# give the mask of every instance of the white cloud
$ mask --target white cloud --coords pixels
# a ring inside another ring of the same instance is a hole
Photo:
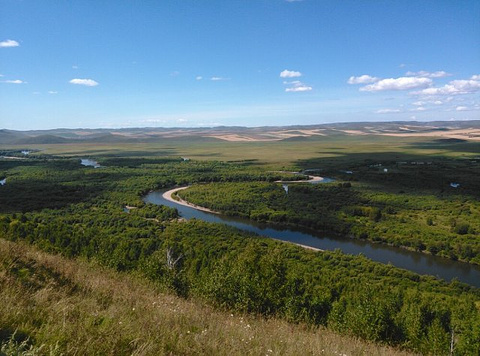
[[[298,81],[284,82],[284,84],[291,85],[291,87],[285,89],[285,92],[303,92],[310,91],[313,89],[312,87],[307,85],[302,82],[297,80]]]
[[[443,103],[443,101],[439,100],[433,100],[423,101],[419,100],[412,103],[412,105],[417,106],[423,106],[427,104],[442,105]]]
[[[7,40],[0,42],[0,48],[15,47],[21,46],[20,45],[17,41],[8,39],[9,40]]]
[[[415,92],[412,94],[421,95],[435,96],[450,95],[455,95],[468,94],[480,91],[480,80],[469,79],[471,80],[455,80],[450,82],[442,87],[437,87],[427,88],[417,92]],[[473,76],[472,78],[477,77]]]
[[[452,74],[444,71],[438,71],[436,72],[430,73],[429,77],[432,78],[441,78],[445,77],[452,76]]]
[[[194,79],[198,80],[202,80],[204,78],[202,76],[198,76]]]
[[[3,81],[3,83],[14,84],[24,84],[27,82],[20,80],[16,79],[18,80],[7,80]]]
[[[377,114],[383,114],[394,113],[398,113],[402,111],[399,109],[380,109],[375,112]]]
[[[212,76],[210,80],[213,81],[223,81],[228,80],[231,78],[227,78],[214,76],[213,78]]]
[[[398,78],[393,78],[383,79],[373,84],[368,85],[361,88],[360,87],[360,91],[369,91],[369,92],[393,90],[397,91],[402,90],[408,90],[418,88],[424,88],[429,86],[432,84],[432,80],[428,78],[420,77],[400,77]]]
[[[281,72],[280,75],[281,78],[288,78],[301,77],[302,75],[302,73],[298,71],[293,71],[285,70]]]
[[[480,75],[474,75],[469,79],[473,80],[480,81]]]
[[[347,82],[349,84],[364,84],[373,83],[380,80],[380,78],[374,77],[367,75],[360,75],[362,76],[354,77],[356,76],[351,76]]]
[[[429,72],[425,71],[413,72],[410,71],[406,73],[406,76],[422,77],[435,78],[441,78],[449,76],[451,76],[451,74],[444,71]]]
[[[293,80],[291,81],[283,81],[283,85],[289,86],[285,88],[285,92],[305,92],[313,90],[311,86],[304,83],[298,80]],[[294,78],[301,77],[302,73],[298,71],[295,71],[285,70],[280,73],[280,77],[283,78]]]
[[[420,106],[416,108],[411,110],[412,111],[424,111],[427,109],[424,107]]]
[[[285,91],[288,92],[302,92],[311,91],[313,88],[309,86],[305,85],[301,85],[303,86],[299,86],[290,88],[286,88]]]
[[[82,85],[91,87],[99,85],[99,83],[92,79],[73,79],[69,81],[69,83],[78,85]]]
[[[58,94],[58,91],[48,91],[49,94]]]
[[[462,106],[457,106],[456,109],[456,111],[467,111],[468,109],[468,107]]]
[[[412,105],[418,106],[422,106],[426,104],[426,102],[422,101],[415,101],[417,102],[413,102]]]

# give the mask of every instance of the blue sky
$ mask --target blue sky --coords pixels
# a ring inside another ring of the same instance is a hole
[[[480,119],[480,1],[420,1],[226,0],[98,1],[0,0],[0,128],[14,129],[151,127],[250,126],[312,124],[355,121],[432,120]]]

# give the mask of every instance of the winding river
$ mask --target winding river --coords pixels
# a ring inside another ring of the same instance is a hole
[[[263,224],[246,219],[230,217],[220,214],[204,211],[172,201],[165,199],[162,195],[167,191],[154,191],[144,197],[144,201],[159,205],[164,205],[176,208],[182,217],[188,219],[193,218],[209,222],[221,223],[264,236],[301,245],[315,249],[326,250],[332,250],[339,249],[345,253],[354,255],[361,254],[377,262],[389,264],[421,274],[432,275],[450,281],[454,279],[480,288],[480,267],[461,262],[386,245],[372,243],[367,241],[345,238],[324,236],[313,231],[299,228],[293,229],[271,224]]]

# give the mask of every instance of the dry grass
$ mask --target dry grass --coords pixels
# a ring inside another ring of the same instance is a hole
[[[404,355],[408,353],[368,343],[357,339],[338,335],[324,329],[312,330],[302,325],[293,325],[280,320],[232,314],[215,310],[201,302],[184,300],[168,294],[160,293],[142,279],[131,275],[115,272],[86,262],[71,260],[41,252],[32,247],[17,244],[0,239],[0,299],[2,303],[0,311],[0,336],[18,329],[18,335],[29,335],[37,346],[44,345],[39,354],[47,353],[56,347],[57,351],[69,355],[250,355]]]

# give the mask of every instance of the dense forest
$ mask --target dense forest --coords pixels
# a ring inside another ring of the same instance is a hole
[[[417,161],[401,162],[384,161],[364,162],[363,166],[351,165],[348,171],[341,171],[335,166],[318,172],[336,178],[337,182],[321,184],[290,184],[287,191],[279,184],[263,182],[221,183],[206,185],[195,185],[177,194],[185,200],[229,215],[246,217],[258,221],[300,226],[377,242],[390,244],[480,265],[480,205],[479,201],[480,183],[477,177],[480,173],[480,164],[473,160],[437,160],[432,162]],[[459,182],[459,187],[452,187],[450,183]]]
[[[340,333],[425,353],[440,354],[476,354],[480,346],[480,290],[457,282],[446,283],[433,277],[419,275],[375,262],[361,256],[351,256],[338,252],[317,252],[250,234],[219,224],[180,220],[176,209],[143,203],[142,198],[148,191],[178,185],[201,183],[183,192],[185,198],[215,209],[260,220],[276,221],[327,229],[337,225],[339,233],[352,233],[361,238],[381,236],[387,241],[398,235],[398,244],[417,248],[422,243],[431,254],[434,243],[450,244],[453,235],[457,245],[451,247],[458,253],[470,248],[470,255],[456,256],[474,262],[478,261],[478,230],[478,203],[465,194],[461,212],[456,210],[457,198],[444,192],[444,200],[432,196],[428,202],[424,196],[407,192],[395,194],[387,189],[376,191],[367,179],[349,180],[336,175],[337,181],[326,185],[291,184],[288,196],[276,180],[295,180],[297,175],[279,172],[269,167],[254,166],[249,162],[206,162],[173,158],[126,158],[98,157],[101,168],[83,167],[77,158],[48,157],[39,155],[25,160],[0,160],[0,178],[6,177],[6,184],[0,187],[0,237],[19,243],[29,243],[47,252],[89,260],[119,271],[135,272],[155,283],[159,288],[171,291],[184,298],[202,300],[220,309],[282,318],[291,322],[325,326]],[[3,320],[0,330],[4,336],[21,327]],[[377,235],[375,229],[388,229],[402,225],[397,233]],[[450,222],[444,214],[449,208],[456,223],[445,229]],[[415,238],[405,239],[412,230],[419,229]],[[22,277],[25,267],[10,271]],[[465,232],[455,230],[461,224],[469,225]],[[19,330],[35,339],[32,330]],[[434,237],[424,231],[437,231]],[[417,224],[423,218],[426,224]]]

